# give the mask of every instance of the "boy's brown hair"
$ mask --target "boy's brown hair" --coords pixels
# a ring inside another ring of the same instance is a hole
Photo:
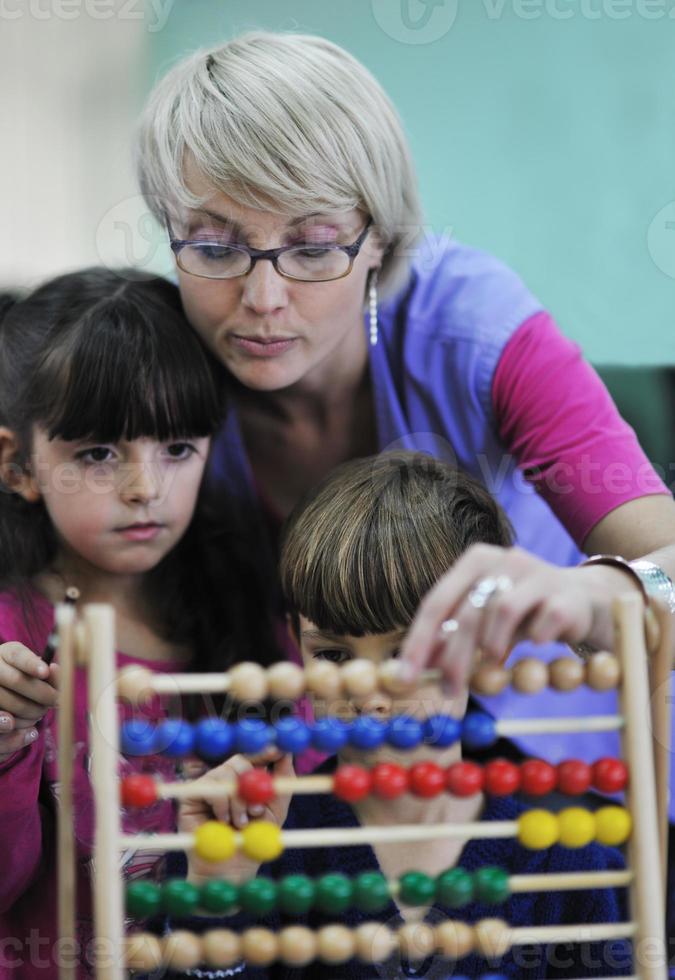
[[[499,503],[474,478],[424,453],[399,451],[350,461],[336,469],[297,505],[284,525],[280,569],[282,587],[297,632],[299,613],[325,631],[351,636],[389,632],[409,625],[423,597],[470,545],[480,542],[508,547],[514,537],[511,526]]]

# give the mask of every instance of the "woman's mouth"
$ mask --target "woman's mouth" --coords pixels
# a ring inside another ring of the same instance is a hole
[[[292,347],[298,338],[290,337],[263,337],[251,335],[243,335],[231,334],[230,339],[235,348],[255,357],[266,358],[274,357],[284,353]]]

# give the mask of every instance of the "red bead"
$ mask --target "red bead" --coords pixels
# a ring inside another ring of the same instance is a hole
[[[387,799],[393,799],[407,791],[409,783],[408,772],[402,767],[392,763],[379,763],[372,768],[371,775],[373,792],[380,797]]]
[[[413,794],[420,797],[428,798],[436,796],[444,791],[446,775],[442,767],[432,762],[420,762],[411,766],[409,771],[410,789]]]
[[[596,761],[592,767],[593,785],[599,791],[605,793],[613,793],[621,791],[626,787],[628,780],[628,771],[624,762],[620,759],[605,757]]]
[[[517,766],[505,759],[496,759],[486,764],[484,770],[484,788],[487,793],[497,796],[505,796],[516,792],[520,786],[520,771]]]
[[[561,793],[574,796],[584,794],[590,787],[592,774],[590,765],[580,760],[570,759],[562,762],[557,766],[558,780],[558,788]]]
[[[148,807],[157,801],[158,797],[156,783],[153,776],[144,774],[133,774],[121,779],[121,802],[125,807],[142,808]]]
[[[554,790],[557,784],[557,773],[554,766],[542,760],[536,759],[528,759],[520,765],[521,785],[521,790],[529,796],[543,796]]]
[[[252,768],[238,775],[238,797],[248,805],[265,805],[275,799],[276,795],[273,778],[266,769],[258,768]]]
[[[479,765],[465,761],[452,764],[446,770],[446,786],[450,793],[459,797],[467,797],[479,793],[483,787],[483,772]]]
[[[350,803],[358,801],[367,796],[371,790],[371,774],[361,767],[354,765],[343,765],[336,770],[333,783],[333,792],[337,797]]]

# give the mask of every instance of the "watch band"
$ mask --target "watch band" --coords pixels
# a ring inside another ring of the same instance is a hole
[[[670,613],[675,612],[675,589],[671,579],[660,566],[643,558],[629,562],[631,569],[640,579],[644,588],[649,596],[662,601]]]

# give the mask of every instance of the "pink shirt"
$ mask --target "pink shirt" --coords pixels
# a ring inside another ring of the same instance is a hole
[[[56,974],[56,899],[55,811],[58,792],[56,741],[58,730],[54,711],[50,711],[39,725],[39,739],[0,764],[0,980],[52,979]],[[78,940],[85,955],[93,934],[90,895],[90,861],[94,827],[93,799],[88,776],[86,674],[82,668],[76,668],[75,685],[74,814],[77,852],[77,916]],[[9,593],[0,593],[0,642],[17,641],[41,653],[54,624],[53,606],[36,593],[37,623],[30,634],[18,601]],[[122,813],[124,832],[175,830],[175,817],[171,801],[161,801],[147,810]],[[159,854],[130,852],[120,856],[121,870],[125,877],[157,877],[160,871]],[[175,766],[171,759],[156,756],[136,759],[120,759],[120,773],[149,771],[168,781],[175,779]],[[176,671],[176,665],[145,661],[123,653],[117,654],[118,667],[138,663],[157,671]],[[159,700],[143,711],[143,719],[155,720],[168,715]],[[93,975],[82,961],[77,975],[81,978]],[[129,708],[120,708],[123,717],[130,715]]]

